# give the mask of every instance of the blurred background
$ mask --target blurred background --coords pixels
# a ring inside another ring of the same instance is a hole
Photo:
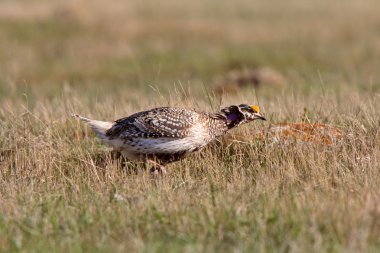
[[[205,90],[230,96],[260,88],[261,95],[272,98],[284,91],[299,92],[309,94],[315,89],[331,89],[337,93],[346,90],[362,92],[378,92],[380,88],[380,2],[376,0],[315,1],[299,0],[280,1],[246,0],[229,1],[225,0],[189,1],[161,0],[128,1],[120,0],[107,1],[95,0],[62,1],[56,0],[1,0],[0,5],[0,100],[19,99],[26,93],[31,104],[36,100],[58,98],[67,93],[75,93],[83,99],[94,98],[101,100],[107,97],[127,99],[138,102],[140,94],[154,97],[158,91],[164,95],[178,86],[196,96],[203,96]]]

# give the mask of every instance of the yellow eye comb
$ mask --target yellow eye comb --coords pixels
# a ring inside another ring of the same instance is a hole
[[[255,111],[258,113],[260,112],[260,110],[259,106],[255,105],[251,105],[250,107]]]

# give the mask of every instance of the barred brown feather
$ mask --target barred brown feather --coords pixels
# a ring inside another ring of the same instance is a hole
[[[154,138],[166,137],[183,138],[189,134],[189,129],[198,122],[200,114],[194,111],[179,108],[161,107],[134,114],[128,117],[117,120],[115,125],[105,133],[112,139],[115,138],[131,137]]]

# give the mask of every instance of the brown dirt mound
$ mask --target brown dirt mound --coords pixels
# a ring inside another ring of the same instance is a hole
[[[293,141],[299,141],[305,143],[309,143],[321,145],[331,145],[336,144],[341,141],[344,136],[343,130],[329,125],[316,123],[307,123],[299,122],[297,123],[276,123],[271,125],[269,129],[257,131],[257,130],[251,132],[247,134],[229,134],[225,136],[223,140],[224,144],[229,144],[235,141],[248,142],[255,140],[260,140],[262,141],[267,140],[272,143],[290,143]]]

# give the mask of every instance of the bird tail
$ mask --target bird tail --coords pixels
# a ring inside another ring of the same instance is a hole
[[[107,142],[108,138],[106,135],[107,130],[111,128],[115,123],[113,122],[101,121],[89,119],[79,115],[72,113],[71,116],[80,120],[87,123],[98,136],[99,137]]]

